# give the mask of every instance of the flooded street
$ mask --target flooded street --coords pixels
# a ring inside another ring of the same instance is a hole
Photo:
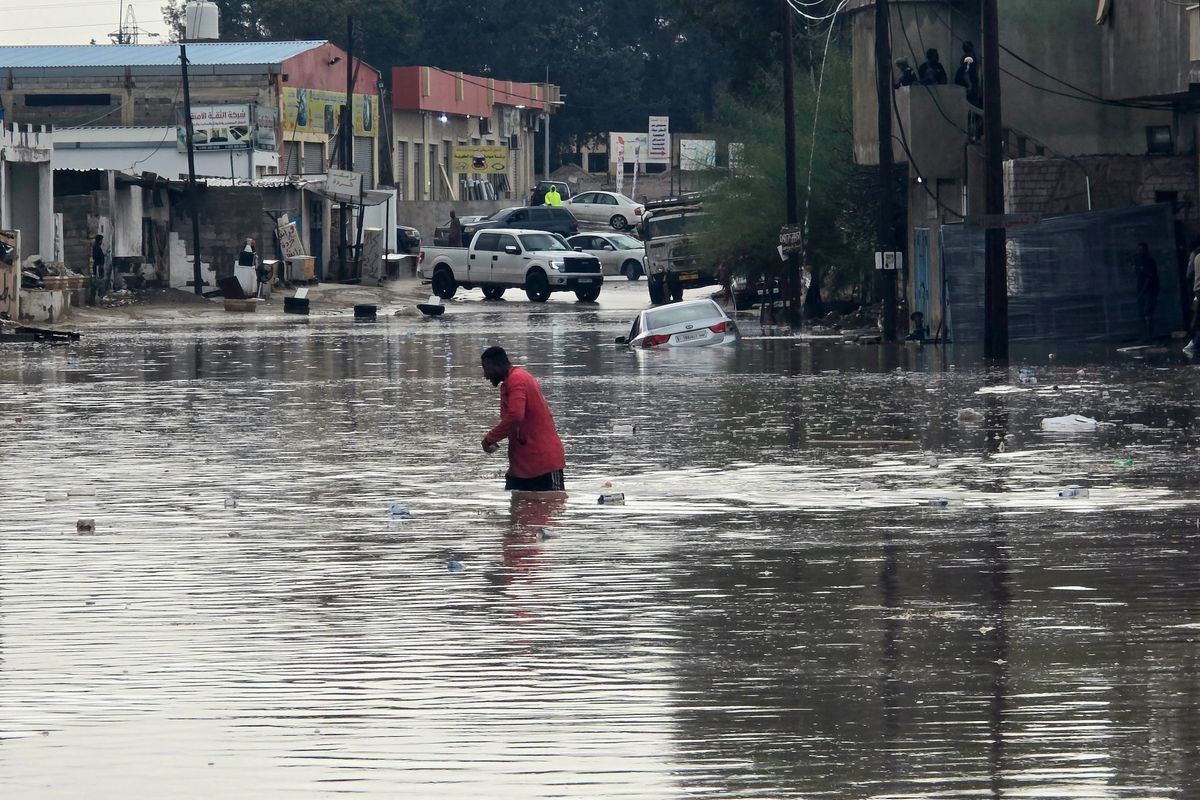
[[[612,305],[454,302],[443,321],[382,317],[377,325],[325,320],[89,330],[77,346],[0,349],[0,796],[16,798],[260,797],[717,798],[1189,798],[1200,784],[1200,526],[1196,368],[1171,355],[1145,359],[1075,349],[989,372],[969,353],[931,347],[868,347],[749,336],[735,348],[633,354],[615,346],[645,290],[628,286]],[[478,442],[498,416],[498,393],[480,374],[478,355],[498,343],[540,379],[567,448],[566,502],[514,502],[503,489],[504,452],[484,456]],[[1106,422],[1093,434],[1043,434],[1040,419],[1077,412]],[[628,498],[624,506],[596,505],[606,481]],[[1037,366],[1037,383],[1021,383],[1016,365]],[[406,505],[411,518],[390,518],[389,503]],[[1070,485],[1088,489],[1088,497],[1059,498]],[[95,519],[95,533],[77,533],[78,519]]]

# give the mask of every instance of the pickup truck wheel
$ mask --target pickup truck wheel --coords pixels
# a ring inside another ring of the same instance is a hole
[[[610,219],[610,223],[611,227],[617,230],[625,230],[628,226],[628,222],[624,216],[617,214]]]
[[[481,288],[486,299],[493,300],[500,300],[505,293],[506,287],[500,286],[490,286]]]
[[[642,271],[641,266],[637,261],[629,260],[624,263],[622,267],[622,274],[630,281],[637,281],[640,276]]]
[[[598,298],[601,292],[601,287],[592,287],[594,288],[580,289],[575,292],[578,301],[583,302],[595,302]]]
[[[545,302],[549,299],[551,292],[549,282],[547,276],[539,270],[531,272],[527,277],[525,290],[529,301],[540,303]]]
[[[665,301],[664,283],[661,275],[649,277],[647,284],[650,302],[655,305],[662,305]]]
[[[457,290],[457,284],[450,270],[443,268],[434,273],[432,280],[432,289],[435,294],[443,300],[447,300],[453,298]]]

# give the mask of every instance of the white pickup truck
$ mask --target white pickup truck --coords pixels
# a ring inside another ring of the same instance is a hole
[[[532,302],[545,302],[553,292],[573,291],[582,302],[595,302],[604,283],[598,258],[574,250],[555,234],[534,230],[508,229],[485,229],[476,233],[469,247],[427,247],[421,251],[417,271],[418,277],[431,283],[433,292],[443,299],[452,299],[459,286],[470,289],[479,286],[487,299],[499,299],[509,287],[523,289]]]

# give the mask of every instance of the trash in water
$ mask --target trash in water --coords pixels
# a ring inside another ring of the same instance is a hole
[[[598,504],[621,505],[625,505],[625,497],[624,493],[618,492],[612,492],[610,493],[603,493],[599,495]]]
[[[465,570],[465,565],[463,562],[456,560],[450,560],[447,564],[448,571],[453,572],[461,571]]]
[[[1063,498],[1085,498],[1090,496],[1089,488],[1084,487],[1070,486],[1058,491],[1058,497]]]
[[[1125,459],[1119,459],[1114,462],[1114,466],[1121,467],[1126,467],[1134,465],[1134,460],[1131,458],[1127,458]]]
[[[614,424],[613,429],[613,434],[620,436],[628,436],[635,435],[638,431],[637,425],[631,424],[622,424]]]
[[[59,501],[63,501],[68,499],[68,492],[47,492],[44,499],[48,502]]]
[[[1020,367],[1018,370],[1018,378],[1020,383],[1025,384],[1037,384],[1037,376],[1036,369],[1032,367]]]
[[[76,529],[78,533],[95,533],[95,524],[94,519],[79,519],[76,524]]]
[[[983,420],[983,415],[975,409],[969,408],[964,408],[959,411],[957,415],[957,421],[960,423],[977,423]]]
[[[406,519],[412,517],[411,513],[407,507],[397,502],[391,502],[388,507],[388,512],[391,517],[396,518],[402,518]]]
[[[939,460],[935,454],[929,453],[926,459],[926,462],[930,468],[939,468]]]
[[[950,500],[943,498],[932,498],[927,501],[929,506],[937,508],[947,508],[950,504]]]
[[[1096,419],[1076,414],[1059,417],[1045,418],[1041,419],[1041,430],[1051,432],[1092,432],[1097,430],[1099,423]]]
[[[555,531],[547,529],[541,529],[538,534],[538,538],[543,541],[547,540],[560,538],[561,534]]]
[[[224,508],[236,508],[238,504],[236,497],[227,497],[224,502]]]

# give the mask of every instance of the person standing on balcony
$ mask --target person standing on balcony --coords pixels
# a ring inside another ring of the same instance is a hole
[[[937,49],[931,48],[926,51],[926,60],[918,67],[918,82],[923,85],[945,85],[948,81],[944,66],[940,62],[940,57]]]

